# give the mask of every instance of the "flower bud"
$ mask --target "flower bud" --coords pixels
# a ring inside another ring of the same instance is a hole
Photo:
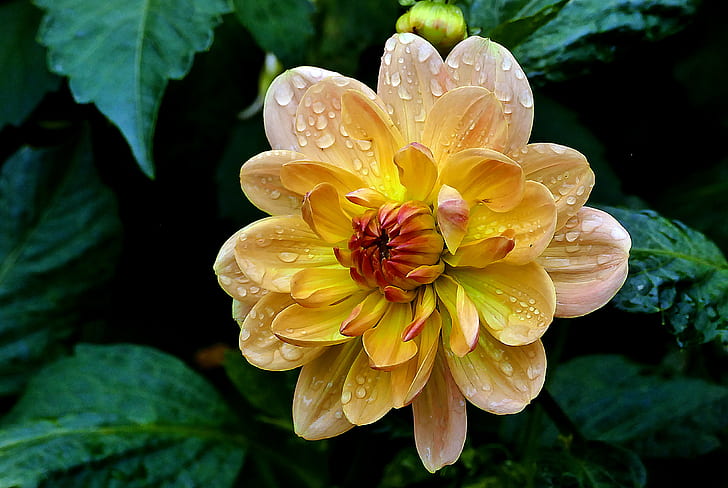
[[[424,0],[418,2],[397,20],[396,27],[397,32],[410,32],[419,35],[427,40],[442,52],[447,52],[459,42],[467,37],[467,26],[462,11],[457,5]]]

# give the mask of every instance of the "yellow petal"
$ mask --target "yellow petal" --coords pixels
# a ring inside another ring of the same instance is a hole
[[[463,288],[477,308],[482,323],[495,338],[507,345],[521,345],[531,343],[540,337],[552,321],[556,304],[554,285],[544,268],[534,262],[519,266],[499,262],[481,269],[471,268],[453,268],[448,272]]]
[[[412,341],[403,341],[401,335],[406,324],[410,323],[412,316],[410,304],[401,303],[392,303],[376,327],[365,332],[363,336],[363,345],[370,359],[371,368],[389,370],[411,359],[417,352],[417,345]]]
[[[341,400],[341,394],[344,381],[353,362],[360,350],[360,346],[355,340],[346,344],[327,348],[320,356],[303,366],[299,375],[294,395],[293,408],[293,421],[296,434],[308,440],[316,440],[333,437],[349,430],[354,425],[344,416]]]
[[[384,194],[376,190],[369,188],[360,188],[346,194],[346,199],[351,202],[362,207],[376,209],[390,201]]]
[[[391,107],[391,114],[393,119],[406,141],[420,141],[426,116],[436,99],[452,87],[452,82],[439,54],[431,44],[417,36],[409,33],[395,34],[386,42],[379,73],[377,90],[387,107]]]
[[[514,248],[504,257],[504,261],[514,264],[524,264],[533,260],[542,253],[551,240],[556,227],[556,208],[552,194],[544,185],[531,181],[527,181],[522,201],[516,206],[507,212],[496,212],[483,205],[478,205],[472,209],[469,227],[463,243],[494,237],[502,234],[507,230],[514,241]]]
[[[502,344],[485,331],[479,337],[478,344],[474,351],[461,358],[449,351],[445,350],[449,367],[453,377],[463,395],[473,404],[479,408],[488,412],[498,414],[510,414],[520,412],[540,391],[545,381],[546,358],[544,348],[539,340],[528,345],[515,347]],[[443,340],[447,340],[449,333],[449,325],[444,319],[443,328]]]
[[[407,188],[407,198],[413,200],[426,201],[432,189],[437,178],[437,166],[434,160],[431,151],[425,146],[414,141],[398,151],[394,156],[394,161],[398,168],[400,182]]]
[[[349,341],[353,338],[339,333],[342,323],[350,314],[353,307],[363,299],[363,294],[356,294],[334,305],[315,308],[307,308],[297,304],[292,304],[278,314],[271,325],[272,332],[283,341],[300,346],[323,346],[339,344]]]
[[[584,156],[579,152],[571,148],[555,144],[539,143],[531,144],[513,152],[512,156],[523,168],[526,178],[543,184],[549,189],[555,198],[558,215],[557,229],[561,229],[565,222],[571,217],[576,214],[588,199],[594,184],[594,174]]]
[[[302,217],[313,231],[324,241],[330,243],[336,243],[350,238],[353,234],[352,221],[342,208],[341,198],[336,188],[328,183],[320,183],[306,194],[301,211]]]
[[[271,324],[274,318],[284,309],[293,304],[293,302],[288,294],[268,293],[245,315],[239,316],[240,311],[235,310],[236,319],[241,327],[239,338],[239,347],[244,357],[253,365],[261,369],[279,371],[293,369],[307,363],[320,355],[323,351],[324,347],[300,347],[282,341],[271,332]]]
[[[307,89],[312,85],[329,76],[339,76],[338,73],[318,68],[305,66],[291,69],[286,71],[274,79],[267,91],[264,106],[263,115],[266,135],[273,149],[300,151],[294,125],[296,110]]]
[[[351,279],[348,268],[308,268],[298,272],[291,278],[291,297],[299,304],[308,308],[316,308],[331,305],[360,291],[359,286]]]
[[[582,207],[577,214],[568,220],[538,260],[546,269],[554,283],[557,297],[556,316],[563,317],[579,316],[592,312],[607,303],[616,293],[625,281],[628,270],[628,261],[631,239],[626,230],[608,213],[588,207]]]
[[[418,352],[415,357],[391,371],[391,382],[394,408],[400,408],[410,403],[420,392],[429,378],[436,355],[440,340],[441,320],[439,312],[433,311],[425,320],[421,332],[413,339],[418,347]]]
[[[312,267],[340,267],[331,247],[323,242],[300,217],[288,216],[278,216],[263,219],[250,224],[239,232],[235,244],[235,257],[241,271],[257,285],[275,292],[290,293],[290,278],[300,270]]]
[[[365,186],[363,180],[358,176],[350,172],[343,168],[322,162],[303,160],[299,160],[283,164],[280,170],[280,179],[283,185],[292,192],[302,196],[314,188],[318,183],[328,183],[332,185],[343,195],[351,191]]]
[[[427,384],[413,402],[414,430],[415,441],[418,453],[425,467],[429,472],[433,473],[444,466],[452,464],[457,461],[462,451],[466,436],[467,427],[466,406],[462,395],[454,381],[447,364],[442,355],[438,354]]]
[[[367,353],[361,350],[351,367],[344,382],[341,397],[344,413],[349,421],[356,425],[365,425],[373,423],[383,417],[392,407],[392,398],[390,377],[391,373],[370,368]]]
[[[340,330],[341,333],[348,336],[359,336],[376,325],[389,307],[389,303],[379,291],[372,291],[359,304],[355,306],[350,315],[342,322]]]
[[[438,194],[438,205],[436,215],[440,231],[445,241],[448,250],[454,254],[465,236],[468,226],[470,209],[469,211],[469,205],[455,188],[447,185],[442,185]]]
[[[525,184],[522,168],[515,162],[501,153],[489,149],[479,148],[474,148],[461,151],[449,157],[441,168],[440,179],[439,183],[448,185],[458,190],[465,200],[472,203],[481,202],[494,211],[506,211],[515,207],[522,200]]]
[[[432,286],[424,286],[419,289],[417,299],[414,308],[414,313],[412,321],[404,330],[402,334],[402,340],[407,341],[411,340],[419,334],[420,334],[428,318],[435,312],[437,304],[437,296]]]
[[[286,163],[306,157],[302,154],[293,151],[275,150],[270,150],[257,155],[248,160],[241,168],[240,175],[241,187],[247,198],[258,208],[272,215],[289,215],[298,213],[302,202],[301,195],[293,192],[283,186],[280,176],[282,166]]]
[[[460,285],[448,276],[442,276],[435,283],[435,287],[438,297],[444,305],[452,321],[452,332],[449,342],[450,349],[458,356],[463,356],[470,352],[477,345],[480,321],[475,305]]]
[[[422,137],[423,143],[432,150],[435,161],[441,164],[451,155],[468,148],[488,148],[502,152],[508,140],[508,130],[502,104],[496,99],[494,94],[482,87],[469,86],[457,88],[444,94],[434,105],[427,118]]]
[[[251,280],[241,271],[235,258],[235,247],[241,235],[245,233],[247,229],[241,229],[228,239],[223,245],[219,252],[214,264],[213,268],[217,276],[220,286],[232,297],[241,304],[239,307],[246,306],[246,312],[262,297],[266,290]]]
[[[483,87],[494,93],[496,98],[503,104],[503,109],[508,125],[509,142],[507,148],[520,148],[528,142],[533,122],[533,96],[529,83],[517,61],[507,49],[493,41],[476,36],[471,36],[454,47],[446,59],[446,65],[457,86],[475,85]]]

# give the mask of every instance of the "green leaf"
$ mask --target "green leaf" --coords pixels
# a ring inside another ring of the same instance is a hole
[[[665,321],[681,343],[701,343],[716,340],[728,343],[728,263],[718,247],[702,234],[677,221],[671,221],[650,210],[634,211],[615,208],[605,209],[617,218],[631,234],[633,244],[630,254],[630,269],[627,281],[614,300],[616,306],[626,311],[649,313],[661,312]]]
[[[61,80],[46,70],[44,49],[36,42],[35,37],[40,19],[40,12],[31,4],[23,0],[16,0],[0,4],[0,23],[3,27],[0,31],[0,100],[0,129],[7,124],[20,125],[28,116],[47,92],[55,90]]]
[[[553,19],[570,0],[561,0],[552,4],[551,3],[532,13],[529,8],[526,13],[522,12],[512,19],[497,26],[489,33],[489,37],[511,49],[524,41],[530,36],[539,28]]]
[[[0,433],[0,486],[33,487],[45,480],[52,486],[77,487],[142,486],[186,487],[193,486],[231,487],[241,465],[246,441],[228,427],[236,420],[214,389],[177,359],[150,348],[131,345],[98,346],[80,345],[73,356],[47,366],[29,384],[26,392],[4,421],[4,428]]]
[[[561,406],[586,437],[623,445],[633,449],[642,455],[652,457],[685,457],[703,454],[720,446],[720,432],[728,426],[728,389],[702,380],[682,377],[669,378],[645,374],[644,368],[620,356],[610,355],[597,355],[577,358],[558,367],[553,374],[549,389]]]
[[[254,0],[233,0],[236,15],[264,51],[273,53],[286,65],[298,64],[303,58],[305,47],[313,36],[314,32],[312,17],[314,6],[310,0],[278,0],[274,2]]]
[[[92,102],[121,130],[142,170],[149,176],[153,176],[152,141],[159,105],[169,79],[181,79],[188,73],[195,53],[209,48],[213,38],[213,28],[219,23],[220,15],[231,10],[226,0],[190,0],[181,3],[173,0],[111,0],[100,2],[92,0],[35,0],[36,4],[46,10],[39,33],[40,41],[49,48],[48,64],[51,71],[70,77],[70,87],[78,103]]]
[[[23,148],[5,162],[0,173],[0,395],[18,391],[36,368],[57,354],[59,341],[82,323],[93,317],[101,286],[112,276],[119,251],[120,225],[116,212],[116,202],[111,192],[100,183],[93,166],[89,142],[84,139],[78,144],[70,144],[57,149],[39,149]]]

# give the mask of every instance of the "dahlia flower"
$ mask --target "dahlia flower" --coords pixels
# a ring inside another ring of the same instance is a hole
[[[546,357],[540,338],[554,318],[584,315],[602,306],[614,295],[626,278],[630,237],[608,213],[584,206],[595,180],[586,158],[574,149],[550,143],[529,144],[534,102],[529,83],[510,51],[492,41],[474,36],[460,42],[444,60],[428,42],[411,33],[393,35],[385,44],[376,92],[355,79],[314,67],[296,67],[278,76],[267,91],[263,121],[272,149],[247,160],[239,173],[244,193],[257,207],[271,215],[238,231],[222,247],[214,266],[221,286],[233,299],[233,313],[240,326],[239,345],[245,359],[266,371],[301,368],[292,404],[295,433],[307,439],[328,438],[378,420],[391,409],[412,405],[415,443],[424,466],[432,472],[459,459],[466,436],[466,401],[495,415],[520,412],[540,391],[545,381]]]

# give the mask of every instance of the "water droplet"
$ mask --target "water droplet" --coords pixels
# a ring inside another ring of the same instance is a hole
[[[250,334],[251,335],[249,330],[245,328],[242,328],[240,332],[240,336],[239,337],[240,341],[244,342],[248,340],[250,338]]]
[[[352,397],[352,392],[347,390],[342,392],[341,399],[341,403],[344,405],[348,404],[351,401]]]
[[[303,89],[305,88],[307,84],[305,80],[301,75],[295,74],[292,78],[292,82],[295,87],[299,89]]]
[[[391,63],[391,54],[390,52],[386,52],[383,57],[383,59],[384,65],[389,66]]]
[[[504,361],[499,366],[501,370],[506,376],[510,376],[513,374],[514,370],[512,365],[508,362]]]
[[[520,80],[524,79],[526,77],[521,69],[517,69],[514,73],[516,78]]]
[[[518,100],[521,105],[526,108],[530,108],[533,107],[533,97],[531,92],[529,89],[525,89],[518,95]]]
[[[314,101],[312,105],[312,109],[314,113],[319,114],[323,113],[325,109],[325,105],[320,101]]]
[[[281,197],[281,193],[279,190],[275,189],[270,192],[269,197],[274,200],[275,200]]]
[[[316,144],[319,148],[324,149],[330,147],[334,144],[335,140],[334,136],[328,132],[323,132],[320,137],[315,140]]]
[[[277,86],[273,94],[274,100],[281,106],[287,106],[291,102],[294,95],[293,90],[289,84],[285,83],[282,83],[278,86]]]
[[[365,387],[361,386],[356,389],[355,394],[357,398],[362,399],[366,397],[367,395],[367,391]]]
[[[575,204],[577,200],[575,196],[571,195],[566,198],[566,203],[569,205],[573,205]]]
[[[504,71],[509,71],[512,67],[513,63],[512,59],[508,56],[504,56],[503,61],[502,59],[501,69]]]
[[[423,46],[422,46],[418,49],[417,54],[417,56],[418,62],[423,63],[432,55],[433,51]]]
[[[456,69],[459,67],[459,58],[453,57],[448,57],[446,63],[447,61],[447,65],[451,68]]]
[[[399,86],[401,82],[401,77],[400,73],[395,71],[395,72],[391,74],[391,84],[394,88],[395,87]]]
[[[438,80],[434,78],[433,77],[430,81],[430,88],[431,92],[435,97],[439,97],[443,94],[443,90]]]
[[[297,361],[301,359],[304,353],[303,349],[299,347],[287,343],[283,343],[280,348],[280,353],[282,357],[288,361]]]

